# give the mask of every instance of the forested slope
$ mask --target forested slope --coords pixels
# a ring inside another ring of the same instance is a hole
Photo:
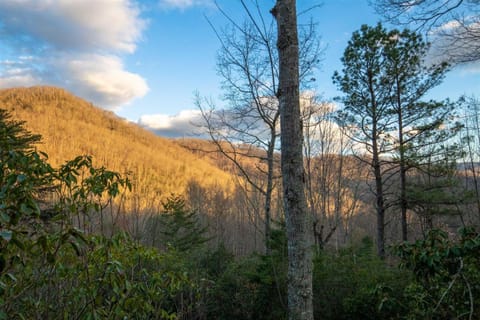
[[[8,110],[16,120],[25,120],[27,129],[42,136],[42,143],[37,147],[49,155],[49,161],[53,166],[58,166],[67,160],[83,154],[93,156],[94,164],[99,167],[104,166],[109,169],[125,173],[130,172],[133,183],[133,197],[137,199],[137,206],[144,207],[151,206],[150,202],[165,198],[172,193],[181,194],[192,180],[204,187],[219,186],[227,190],[231,187],[231,176],[218,168],[211,162],[196,155],[172,141],[158,136],[136,125],[118,117],[111,112],[100,109],[88,102],[62,89],[42,86],[43,87],[19,88],[0,90],[0,108]]]

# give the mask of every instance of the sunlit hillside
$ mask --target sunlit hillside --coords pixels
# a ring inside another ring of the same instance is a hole
[[[214,163],[221,169],[229,172],[233,172],[237,171],[233,162],[237,162],[247,173],[251,175],[258,174],[259,168],[266,169],[267,156],[265,150],[247,144],[241,145],[234,145],[227,142],[219,142],[223,151],[230,159],[228,159],[225,155],[218,151],[218,146],[213,142],[209,140],[189,138],[181,138],[174,141],[178,144],[197,155],[208,159]],[[280,153],[275,153],[275,162],[279,170],[280,158]]]
[[[207,159],[198,156],[170,140],[159,137],[148,131],[115,115],[111,112],[100,109],[62,89],[51,87],[31,87],[0,90],[0,108],[8,110],[16,120],[24,120],[27,128],[34,133],[42,134],[43,139],[39,149],[47,153],[51,164],[58,166],[65,161],[80,155],[92,155],[96,166],[104,166],[109,169],[121,172],[131,172],[134,183],[134,193],[130,196],[137,199],[137,207],[152,206],[152,201],[158,204],[159,200],[173,193],[182,194],[189,182],[194,181],[205,187],[218,186],[227,189],[231,187],[231,177]]]

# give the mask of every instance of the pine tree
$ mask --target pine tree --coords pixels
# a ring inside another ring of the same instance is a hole
[[[197,212],[193,210],[191,211],[187,210],[185,201],[181,196],[171,195],[163,204],[164,209],[163,212],[153,217],[155,225],[157,230],[152,230],[153,232],[157,232],[159,237],[157,238],[160,246],[166,249],[168,248],[172,248],[179,251],[188,251],[197,248],[209,240],[209,239],[206,235],[207,227],[200,224]]]

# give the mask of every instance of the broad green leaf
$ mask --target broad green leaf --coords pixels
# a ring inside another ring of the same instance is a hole
[[[1,231],[0,232],[0,237],[4,239],[6,241],[10,241],[12,238],[13,232],[10,230],[3,230]]]

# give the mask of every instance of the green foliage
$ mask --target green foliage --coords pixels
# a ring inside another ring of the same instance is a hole
[[[113,204],[113,199],[126,191],[130,191],[132,189],[130,179],[122,177],[119,173],[108,170],[104,167],[96,168],[93,164],[92,156],[78,156],[62,165],[55,173],[56,182],[55,185],[55,206],[49,210],[49,215],[59,215],[68,217],[85,231],[94,231],[93,224],[99,224],[101,233],[105,234],[104,229],[105,225],[104,218],[104,209]]]
[[[406,29],[402,31],[395,29],[388,31],[380,23],[373,27],[363,24],[359,30],[354,32],[341,60],[344,66],[341,72],[335,71],[333,81],[345,95],[340,99],[344,106],[338,117],[339,121],[350,130],[354,130],[360,136],[351,136],[354,140],[369,145],[372,139],[381,139],[383,144],[381,152],[393,153],[401,161],[405,161],[404,156],[408,156],[410,165],[419,162],[430,161],[444,158],[445,151],[441,145],[450,139],[460,128],[459,124],[444,126],[453,119],[455,105],[447,101],[424,101],[428,91],[440,84],[448,70],[448,63],[432,64],[424,63],[430,46],[418,33]]]
[[[210,279],[212,282],[207,295],[207,319],[271,319],[287,319],[286,283],[287,267],[285,229],[271,231],[271,251],[269,255],[263,255],[255,254],[237,261],[232,260],[228,265],[221,266],[223,271],[218,277]]]
[[[46,155],[35,152],[31,144],[39,139],[24,130],[20,123],[10,121],[8,113],[0,112],[0,140],[1,148],[0,169],[0,319],[123,319],[127,317],[133,319],[174,319],[179,310],[174,302],[178,292],[191,285],[185,274],[165,261],[171,259],[167,254],[161,255],[157,251],[140,246],[124,234],[120,233],[110,238],[99,235],[88,235],[75,227],[73,218],[101,212],[103,205],[119,194],[125,188],[129,188],[129,182],[117,173],[101,168],[95,168],[90,157],[78,157],[55,170],[46,161]]]
[[[392,116],[389,110],[390,104],[388,100],[390,95],[389,76],[388,72],[385,68],[384,44],[388,42],[387,31],[379,24],[373,28],[363,24],[360,30],[353,33],[342,58],[343,68],[341,72],[336,71],[333,76],[333,82],[345,95],[338,99],[345,105],[338,115],[338,120],[341,125],[354,131],[351,135],[354,140],[370,146],[372,139],[378,139],[381,133],[385,132],[393,123]]]
[[[179,196],[171,195],[163,204],[164,212],[156,215],[150,218],[150,233],[159,240],[151,243],[162,248],[172,248],[180,252],[183,252],[196,249],[209,240],[206,236],[207,227],[201,226],[198,216],[196,211],[188,211],[184,199]]]
[[[472,228],[465,228],[460,231],[460,240],[452,241],[444,231],[435,229],[430,231],[424,240],[419,240],[414,243],[405,243],[395,247],[394,251],[402,260],[401,267],[412,270],[417,280],[411,284],[405,294],[405,300],[409,305],[407,318],[411,319],[421,317],[425,319],[447,319],[467,317],[476,319],[480,314],[475,308],[480,302],[480,249],[480,234]]]
[[[393,248],[393,252],[401,258],[400,268],[387,265],[372,254],[371,245],[366,241],[358,248],[347,249],[335,255],[325,252],[317,258],[315,265],[314,288],[316,317],[324,319],[477,319],[479,314],[475,307],[479,304],[480,290],[480,235],[474,229],[468,228],[460,231],[460,239],[456,241],[449,240],[445,232],[438,230],[432,230],[425,239],[410,243],[404,243]]]
[[[0,109],[0,156],[4,159],[10,151],[17,151],[15,152],[23,151],[31,151],[33,148],[35,143],[39,143],[41,136],[32,134],[25,129],[24,128],[24,122],[16,121],[12,120],[11,116],[6,110]]]
[[[52,260],[40,256],[25,266],[17,266],[14,272],[17,281],[11,281],[3,294],[3,310],[10,318],[27,319],[122,319],[175,319],[176,309],[172,302],[179,291],[190,284],[184,273],[172,268],[166,268],[165,263],[169,257],[135,243],[125,234],[120,233],[109,239],[99,236],[82,237],[83,241],[76,241],[77,247],[62,245],[56,252]],[[41,241],[47,249],[58,245],[57,235],[52,235]]]
[[[34,151],[33,144],[39,141],[39,137],[31,134],[22,127],[22,123],[12,121],[8,113],[0,109],[0,229],[1,233],[0,244],[0,295],[8,287],[10,283],[15,281],[16,277],[12,270],[16,265],[28,263],[29,251],[34,250],[38,240],[42,241],[46,237],[44,228],[38,221],[40,214],[40,206],[37,200],[37,196],[44,191],[45,187],[53,181],[54,170],[44,161],[45,156]]]
[[[379,254],[384,255],[385,210],[394,205],[400,208],[402,231],[402,239],[407,240],[408,234],[407,209],[413,210],[426,220],[427,228],[432,228],[432,215],[439,213],[446,208],[430,201],[434,198],[442,197],[440,187],[435,186],[435,180],[442,176],[443,183],[450,178],[457,160],[462,156],[462,146],[454,142],[454,138],[462,126],[455,122],[457,106],[447,100],[440,102],[426,99],[428,92],[440,84],[448,70],[448,63],[444,62],[437,64],[425,62],[430,46],[417,32],[406,29],[402,31],[395,29],[388,31],[380,23],[373,27],[362,25],[360,30],[354,32],[342,57],[343,71],[334,73],[333,81],[345,95],[339,99],[345,106],[338,112],[337,120],[346,130],[348,136],[354,141],[363,145],[362,150],[371,156],[370,166],[375,178],[375,189],[377,216],[377,241]],[[449,198],[453,206],[461,204],[463,197],[458,196]],[[451,186],[447,192],[451,192]]]
[[[423,168],[414,176],[409,177],[411,181],[406,189],[406,196],[408,204],[408,208],[414,211],[420,218],[422,229],[427,231],[433,228],[433,217],[443,215],[459,215],[463,213],[460,205],[466,205],[474,202],[475,198],[473,192],[465,189],[461,184],[456,171],[452,166],[456,166],[456,161],[449,164],[430,165]]]
[[[404,287],[408,281],[409,277],[408,273],[389,266],[375,255],[372,240],[366,237],[358,247],[346,248],[336,253],[322,252],[316,257],[314,273],[314,301],[315,319],[395,319],[403,310],[402,306],[396,302],[400,298]]]

